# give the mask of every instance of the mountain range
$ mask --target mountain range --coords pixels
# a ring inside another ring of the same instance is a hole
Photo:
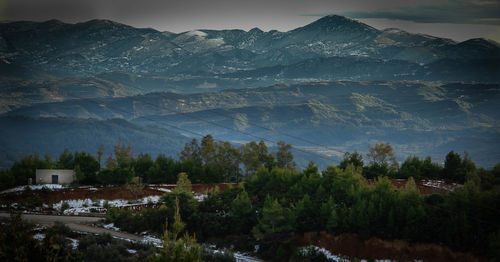
[[[112,141],[130,142],[141,151],[157,154],[163,152],[171,154],[193,135],[190,131],[201,134],[213,134],[215,138],[239,143],[264,138],[268,143],[284,140],[312,154],[300,153],[302,163],[312,159],[324,165],[337,162],[345,151],[366,151],[367,145],[382,141],[391,142],[400,161],[410,155],[431,156],[439,162],[449,150],[462,151],[467,150],[474,161],[485,167],[491,167],[500,159],[499,140],[500,45],[492,40],[473,39],[462,42],[421,34],[413,34],[394,28],[381,30],[342,16],[331,15],[288,32],[253,30],[196,30],[180,33],[162,32],[147,28],[136,28],[106,20],[94,20],[82,23],[69,24],[54,20],[43,22],[0,22],[0,121],[2,136],[0,143],[0,167],[7,167],[23,154],[38,152],[55,154],[65,148],[95,152],[100,144],[110,145]],[[93,134],[94,142],[84,139],[86,131]],[[333,159],[318,158],[318,154]]]

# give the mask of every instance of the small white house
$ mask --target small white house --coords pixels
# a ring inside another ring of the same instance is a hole
[[[73,170],[63,169],[36,169],[36,179],[35,184],[69,184],[75,180],[75,174]]]

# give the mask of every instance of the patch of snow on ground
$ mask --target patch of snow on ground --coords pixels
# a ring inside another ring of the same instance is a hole
[[[186,32],[185,35],[190,36],[196,36],[201,37],[203,38],[207,36],[208,35],[204,32],[196,30],[191,30],[193,31]]]
[[[140,199],[134,203],[128,200],[118,199],[114,200],[105,200],[99,199],[94,201],[88,198],[87,199],[63,200],[53,205],[54,209],[61,210],[63,203],[67,203],[69,208],[63,212],[66,214],[79,213],[88,213],[91,209],[95,209],[98,211],[102,211],[105,209],[101,208],[106,201],[109,207],[120,207],[141,205],[150,203],[157,204],[160,200],[161,196],[150,196]]]
[[[447,184],[445,181],[439,180],[422,180],[422,185],[429,187],[440,189],[443,189],[448,191],[452,191],[456,188],[462,186],[460,185],[455,183],[451,184]]]
[[[119,199],[115,200],[108,200],[108,202],[107,202],[110,207],[118,207],[122,206],[129,205],[130,201]]]
[[[134,254],[138,252],[137,251],[133,249],[127,249],[127,250],[130,254]]]
[[[350,260],[343,258],[339,257],[341,256],[332,255],[329,251],[324,248],[316,247],[318,246],[311,246],[313,245],[306,247],[301,249],[299,252],[301,252],[304,254],[306,253],[309,248],[313,248],[316,251],[326,256],[326,257],[329,261],[342,262],[349,262]]]
[[[212,39],[208,39],[208,44],[215,47],[218,46],[225,44],[225,40],[224,42],[223,38],[214,38]]]
[[[149,197],[145,197],[140,200],[142,203],[146,204],[151,203],[155,204],[159,202],[161,197],[162,196],[147,196]]]
[[[64,210],[63,214],[68,215],[76,215],[88,213],[93,213],[93,210],[94,212],[94,213],[101,212],[99,213],[104,213],[104,210],[98,210],[94,211],[97,208],[86,207],[83,207],[79,208],[70,208],[66,210]]]
[[[34,231],[45,230],[47,227],[44,225],[36,224],[36,225],[33,229]]]
[[[241,253],[235,252],[234,255],[235,261],[240,262],[259,262],[263,260],[259,260],[259,259],[247,256]]]
[[[114,226],[114,223],[112,223],[102,226],[106,229],[110,229],[116,231],[120,231],[120,230],[119,228]]]
[[[66,237],[66,239],[70,240],[71,242],[72,249],[77,249],[79,242],[77,239],[73,239],[73,238]]]
[[[24,191],[26,187],[28,187],[32,190],[40,190],[44,188],[51,190],[66,188],[62,186],[64,185],[56,184],[44,184],[40,185],[30,185],[20,186],[2,191],[0,193],[1,194],[16,192]]]
[[[116,236],[112,236],[112,238],[123,240],[125,241],[134,243],[135,241],[130,239]]]
[[[42,241],[44,238],[45,240],[45,234],[40,233],[36,233],[38,234],[33,235],[33,238],[37,240]]]
[[[146,235],[142,241],[140,242],[147,244],[151,244],[158,248],[164,247],[163,246],[163,242],[162,240],[152,236]]]
[[[201,194],[199,195],[194,195],[194,199],[195,199],[199,202],[205,201],[203,200],[208,197],[207,196],[206,194]]]
[[[245,254],[239,252],[236,252],[232,253],[235,259],[235,261],[240,262],[260,262],[263,261],[257,258],[251,257]],[[227,250],[223,250],[217,249],[216,245],[210,244],[203,244],[204,248],[207,249],[215,254],[225,254]]]
[[[306,253],[307,249],[312,248],[316,251],[325,255],[328,260],[328,261],[343,262],[347,262],[351,261],[349,259],[340,257],[341,256],[331,254],[330,251],[329,251],[324,248],[319,247],[311,245],[311,246],[305,247],[300,250],[300,252]],[[392,260],[388,259],[377,259],[374,261],[379,262],[392,262]],[[362,259],[361,262],[367,262],[367,260],[366,259]],[[414,261],[418,261],[420,260],[416,260]]]
[[[77,208],[82,207],[85,205],[89,206],[92,202],[91,200],[87,198],[87,199],[69,200],[63,200],[57,203],[53,204],[53,208],[57,209],[61,209],[63,203],[67,203],[69,208]]]
[[[163,188],[153,188],[153,189],[163,192],[173,192],[169,189]]]

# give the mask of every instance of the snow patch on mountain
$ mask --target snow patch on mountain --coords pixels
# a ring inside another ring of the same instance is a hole
[[[204,38],[208,35],[204,32],[196,30],[191,30],[193,31],[189,31],[184,34],[187,36],[195,36],[203,38]]]

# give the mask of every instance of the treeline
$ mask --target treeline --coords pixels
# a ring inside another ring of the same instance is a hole
[[[61,169],[74,169],[76,176],[75,184],[96,185],[121,185],[129,182],[135,177],[139,177],[144,183],[175,183],[178,174],[182,172],[188,173],[193,183],[241,182],[244,177],[253,174],[261,167],[270,170],[275,167],[282,168],[296,168],[292,151],[292,146],[283,142],[277,142],[277,152],[270,152],[264,141],[252,142],[237,147],[226,141],[215,141],[211,135],[207,135],[199,142],[195,139],[185,145],[184,149],[179,154],[179,160],[160,154],[154,159],[148,154],[141,153],[134,158],[132,146],[118,143],[113,148],[114,155],[102,160],[104,148],[100,147],[95,155],[83,151],[73,153],[66,149],[55,161],[48,154],[42,158],[38,154],[28,155],[18,161],[8,170],[0,171],[0,189],[27,184],[29,178],[35,179],[35,170],[52,168]],[[344,170],[349,164],[362,169],[362,176],[369,179],[385,176],[392,178],[441,179],[462,184],[468,179],[488,181],[482,184],[483,188],[500,184],[500,177],[494,174],[500,173],[500,163],[492,171],[476,167],[467,154],[462,158],[459,154],[452,151],[447,154],[443,167],[432,161],[430,157],[422,159],[415,156],[409,157],[400,166],[389,143],[381,143],[369,147],[369,151],[365,157],[358,152],[346,153],[343,160],[338,166]]]
[[[356,233],[362,238],[377,237],[385,239],[401,239],[413,242],[422,242],[443,244],[456,250],[473,252],[477,256],[492,258],[500,258],[500,226],[498,222],[500,197],[500,189],[481,190],[481,180],[467,180],[464,186],[445,195],[434,194],[425,196],[420,194],[413,179],[409,179],[404,189],[394,189],[387,177],[379,177],[372,184],[361,175],[362,169],[350,164],[344,169],[333,166],[320,173],[315,165],[311,164],[308,168],[300,172],[294,169],[274,168],[270,170],[262,168],[247,177],[245,182],[236,187],[221,192],[213,191],[201,203],[195,200],[189,189],[166,193],[161,200],[164,205],[159,209],[144,210],[138,213],[115,209],[108,210],[107,220],[124,230],[131,232],[153,231],[160,234],[164,231],[161,221],[174,221],[176,200],[178,200],[182,219],[186,224],[185,231],[196,235],[201,241],[229,236],[239,236],[240,241],[233,243],[237,248],[253,250],[254,245],[259,245],[259,254],[262,258],[274,261],[288,261],[299,248],[293,240],[303,233],[325,231],[334,235],[345,233]]]
[[[407,179],[411,177],[418,180],[425,179],[437,179],[462,184],[467,180],[473,179],[485,181],[481,185],[486,188],[490,188],[491,186],[500,184],[500,163],[495,166],[492,170],[486,170],[482,168],[477,168],[473,161],[469,158],[466,152],[463,157],[458,153],[451,151],[445,156],[444,167],[432,161],[431,157],[427,157],[423,160],[416,156],[409,156],[400,166],[397,161],[390,143],[379,143],[373,146],[369,145],[369,151],[366,155],[367,164],[365,165],[363,156],[356,152],[352,153],[346,152],[343,160],[339,165],[340,168],[344,168],[350,164],[358,168],[362,168],[362,175],[368,179],[374,179],[380,176],[386,176],[390,178],[400,178]]]
[[[269,152],[268,148],[263,141],[250,143],[237,147],[226,141],[215,141],[211,135],[207,135],[199,142],[195,139],[185,145],[184,149],[180,152],[178,160],[161,154],[154,159],[148,154],[141,153],[134,158],[132,146],[118,143],[113,148],[114,157],[109,156],[106,160],[102,159],[104,148],[100,147],[95,156],[86,152],[77,152],[73,153],[66,149],[56,160],[52,160],[51,155],[46,155],[42,158],[39,154],[27,155],[17,162],[8,170],[0,171],[0,188],[3,189],[18,185],[26,185],[29,178],[35,179],[36,169],[71,169],[75,171],[76,179],[75,184],[84,184],[121,185],[129,182],[135,177],[140,177],[143,182],[150,183],[175,183],[179,173],[184,172],[190,174],[191,180],[196,183],[232,182],[241,181],[243,176],[254,173],[261,166],[268,168],[276,167],[291,168],[295,167],[291,146],[283,142],[277,142],[277,152]]]
[[[75,183],[84,184],[121,185],[129,182],[135,177],[140,177],[143,182],[150,183],[175,183],[178,174],[182,172],[188,173],[193,183],[241,182],[245,176],[255,173],[258,169],[263,167],[270,171],[273,167],[286,168],[295,168],[294,156],[291,152],[292,146],[282,142],[277,142],[277,152],[269,152],[268,148],[264,142],[252,142],[236,147],[226,141],[215,141],[211,135],[207,135],[199,142],[195,139],[185,145],[184,149],[180,152],[178,160],[161,154],[154,159],[148,154],[140,154],[134,158],[132,146],[118,143],[114,146],[114,157],[108,157],[104,162],[102,158],[104,151],[103,147],[99,148],[95,156],[86,152],[72,152],[66,150],[54,161],[48,154],[41,158],[38,154],[28,155],[13,164],[12,169],[0,171],[0,189],[26,184],[29,178],[35,179],[35,170],[51,168],[64,169],[74,169],[76,176]],[[365,157],[368,163],[359,152],[345,153],[343,161],[337,166],[344,169],[350,164],[357,168],[361,168],[363,177],[370,179],[385,176],[392,178],[441,179],[462,184],[468,179],[473,179],[485,181],[481,186],[488,188],[500,184],[500,163],[492,170],[478,169],[466,153],[463,159],[459,154],[452,151],[446,155],[444,166],[437,164],[429,157],[422,159],[415,156],[409,157],[399,166],[390,143],[381,143],[369,147],[369,151]]]

